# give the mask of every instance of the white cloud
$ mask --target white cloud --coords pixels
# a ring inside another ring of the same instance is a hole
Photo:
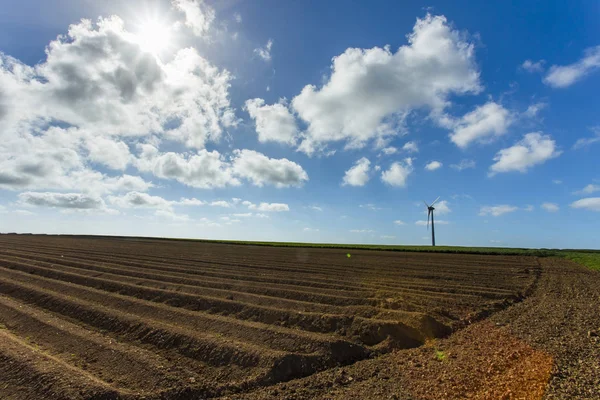
[[[395,147],[391,146],[382,149],[382,153],[386,155],[392,155],[396,153],[397,153],[398,149]]]
[[[385,239],[394,239],[397,237],[393,235],[381,235],[380,238]]]
[[[367,208],[374,211],[382,210],[384,208],[378,207],[373,203],[370,203],[366,204],[362,204],[358,206],[361,208]]]
[[[241,221],[240,219],[232,218],[228,216],[221,216],[220,219],[221,220],[227,225],[231,225],[236,223],[240,223]]]
[[[443,164],[441,162],[437,161],[433,161],[427,164],[426,163],[425,169],[429,171],[433,171],[438,169],[441,168]]]
[[[141,171],[152,172],[155,176],[165,179],[173,179],[188,186],[205,189],[216,188],[220,188],[228,186],[237,186],[241,184],[240,180],[235,177],[231,166],[223,156],[217,150],[210,152],[203,149],[192,155],[171,152],[165,153],[159,153],[158,149],[148,144],[138,146],[143,150],[136,162],[137,168]]]
[[[408,176],[413,172],[412,162],[412,158],[407,158],[401,162],[394,162],[388,170],[382,172],[381,177],[382,181],[392,186],[405,187]]]
[[[85,139],[85,145],[89,153],[88,158],[93,161],[115,170],[124,170],[130,162],[132,158],[128,145],[123,142],[100,136],[90,136]]]
[[[477,163],[473,160],[467,159],[463,159],[457,164],[451,164],[450,167],[456,170],[461,171],[468,169],[475,168],[476,164]]]
[[[541,164],[548,160],[559,156],[561,151],[557,150],[555,141],[548,135],[543,135],[539,132],[535,132],[526,134],[523,139],[511,147],[499,151],[494,158],[495,163],[490,168],[490,175],[503,172],[518,171],[523,173],[533,166]]]
[[[260,57],[262,59],[267,62],[271,60],[271,51],[273,44],[273,40],[269,39],[266,44],[265,46],[254,49],[254,53]]]
[[[479,216],[484,216],[491,215],[497,217],[507,213],[511,213],[519,209],[515,206],[505,205],[498,205],[496,206],[484,206],[480,208]]]
[[[278,103],[271,105],[265,105],[264,99],[256,98],[245,101],[245,107],[251,118],[255,120],[256,128],[259,141],[264,143],[271,141],[289,144],[291,145],[295,144],[298,131],[294,117],[293,117],[283,99]]]
[[[200,200],[195,198],[184,198],[182,197],[177,203],[178,205],[187,206],[201,206],[206,204],[206,202]]]
[[[387,138],[397,135],[407,114],[412,110],[423,107],[435,110],[442,110],[449,104],[447,98],[452,94],[478,93],[481,89],[474,53],[474,46],[464,40],[465,35],[451,29],[445,17],[428,15],[422,19],[418,19],[408,39],[408,44],[401,46],[394,54],[389,46],[368,49],[350,48],[334,58],[329,78],[321,88],[311,85],[305,86],[301,93],[292,100],[292,107],[308,125],[300,150],[310,153],[322,149],[328,142],[346,142],[346,148],[361,148],[371,139],[381,144]]]
[[[97,19],[96,24],[87,19],[70,26],[68,33],[60,36],[47,46],[46,58],[32,68],[0,52],[0,97],[12,99],[8,104],[0,99],[0,187],[12,190],[74,190],[98,194],[117,190],[119,176],[111,176],[93,169],[101,165],[116,171],[138,166],[138,161],[130,154],[129,147],[143,141],[157,146],[165,139],[179,141],[192,148],[203,149],[207,142],[218,142],[225,130],[237,123],[234,110],[230,105],[228,93],[231,79],[229,72],[216,67],[203,58],[192,48],[175,50],[167,63],[142,49],[136,35],[126,30],[123,20],[115,17]],[[197,187],[220,187],[237,182],[230,177],[217,177],[216,183],[208,183],[194,177],[204,175],[203,171],[189,171],[189,175],[178,176],[179,180]],[[203,7],[203,2],[177,1],[172,4],[186,13],[189,21],[193,20],[186,7]],[[140,184],[129,190],[146,190],[151,184],[135,177],[147,187],[142,189]],[[165,178],[168,174],[159,164],[155,170]],[[192,156],[177,154],[183,161],[190,161]],[[154,172],[154,165],[149,165],[144,171]]]
[[[183,218],[183,216],[175,214],[172,209],[173,206],[201,206],[207,203],[195,198],[186,198],[182,197],[179,201],[173,201],[165,199],[161,197],[135,191],[132,191],[120,196],[108,196],[108,201],[115,206],[122,208],[154,208],[164,210],[170,212],[158,213],[154,215],[168,217],[174,219]]]
[[[288,204],[282,203],[270,203],[262,202],[258,205],[252,203],[247,201],[242,204],[247,205],[248,209],[253,210],[267,212],[280,212],[289,211],[289,207]]]
[[[253,216],[253,213],[235,213],[230,215],[234,216],[232,217],[241,218],[248,218]]]
[[[356,162],[353,167],[352,167],[346,171],[344,176],[342,185],[359,186],[364,186],[369,180],[370,162],[367,158],[363,157]]]
[[[486,143],[490,142],[497,137],[504,135],[513,121],[513,118],[510,112],[500,104],[491,101],[481,106],[478,106],[472,111],[466,114],[457,121],[449,122],[449,125],[454,127],[453,132],[449,135],[452,142],[461,148],[467,148],[472,142]]]
[[[196,36],[202,36],[206,34],[215,18],[215,11],[202,0],[171,0],[174,7],[185,14],[185,25],[189,27]],[[241,16],[239,22],[241,22]]]
[[[529,60],[525,60],[521,66],[521,68],[531,73],[539,73],[544,71],[544,68],[545,60],[540,60],[536,62],[533,61],[528,59]]]
[[[449,203],[445,200],[444,200],[437,202],[434,206],[436,215],[442,215],[450,213],[452,211],[449,206]]]
[[[376,232],[375,230],[367,229],[353,229],[349,231],[352,233],[372,233]]]
[[[574,151],[575,150],[589,146],[595,143],[600,143],[600,127],[599,127],[592,128],[592,132],[593,130],[595,134],[596,135],[591,137],[578,139],[573,146]]]
[[[219,201],[214,201],[210,203],[210,206],[217,207],[229,208],[232,206],[229,202],[221,200]]]
[[[555,65],[551,66],[547,74],[543,80],[545,84],[557,88],[564,88],[569,86],[582,79],[600,67],[600,46],[595,46],[585,50],[583,58],[572,64],[564,66],[559,66]]]
[[[559,207],[558,205],[554,203],[544,202],[540,207],[549,212],[555,212],[559,211]]]
[[[18,195],[20,203],[28,205],[56,208],[77,209],[98,209],[105,208],[105,203],[101,198],[78,193],[63,193],[41,192],[23,192]]]
[[[524,211],[530,212],[534,210],[534,206],[532,205],[526,205],[528,206],[524,207]]]
[[[307,173],[300,165],[285,158],[279,159],[269,158],[258,152],[251,150],[235,150],[232,162],[232,169],[235,174],[250,181],[255,185],[261,187],[266,184],[275,186],[279,188],[294,186],[297,187],[301,186],[309,179]]]
[[[414,141],[410,141],[406,143],[405,143],[402,148],[405,151],[411,153],[416,152],[420,151],[419,150],[417,143]]]
[[[133,191],[121,196],[109,196],[108,199],[110,203],[121,208],[154,208],[171,209],[172,202],[158,196],[153,196],[146,193],[142,193]]]
[[[448,225],[449,223],[449,221],[443,220],[439,220],[435,219],[434,222],[437,226],[437,224],[442,225]],[[415,225],[422,226],[427,226],[427,221],[425,220],[419,220],[415,222]],[[431,222],[429,222],[429,225],[431,225]]]
[[[178,222],[186,222],[190,220],[189,216],[185,214],[178,214],[172,210],[170,209],[157,209],[154,213],[155,216],[166,218]]]
[[[100,18],[95,25],[87,19],[69,27],[69,33],[48,44],[46,61],[31,68],[4,56],[0,66],[2,86],[6,85],[8,96],[17,96],[21,99],[9,111],[12,120],[35,121],[39,119],[61,121],[83,130],[93,136],[119,136],[136,137],[162,133],[191,147],[203,148],[207,140],[218,141],[224,128],[235,124],[234,110],[230,106],[228,95],[231,77],[228,71],[218,69],[203,58],[192,48],[179,49],[168,63],[163,63],[142,49],[135,35],[124,29],[124,21],[114,16],[109,18]]]
[[[599,211],[600,213],[600,197],[593,197],[591,198],[584,198],[571,203],[571,208],[585,209],[593,211]]]
[[[312,228],[307,227],[303,228],[303,231],[306,232],[319,232],[319,229],[317,228]]]
[[[588,184],[581,190],[574,193],[577,194],[591,194],[600,191],[600,185],[594,184]]]
[[[558,179],[554,179],[553,178],[552,183],[559,185],[563,183],[563,181]]]
[[[395,220],[394,223],[396,225],[405,225],[405,223],[403,221],[399,220]]]
[[[315,211],[323,212],[322,211],[324,210],[321,207],[317,206],[310,206],[309,208]]]
[[[540,112],[542,110],[547,107],[547,104],[542,102],[538,102],[538,103],[531,104],[523,114],[525,117],[532,118],[536,118]]]
[[[237,23],[241,23],[242,22],[242,18],[241,14],[236,12],[235,14],[234,12],[234,19]]]

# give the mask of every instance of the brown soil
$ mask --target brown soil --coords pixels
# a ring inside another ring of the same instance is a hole
[[[540,398],[548,382],[547,396],[564,399],[566,394],[596,393],[589,386],[598,383],[598,341],[586,331],[600,328],[597,315],[585,315],[598,301],[598,275],[572,265],[522,257],[353,251],[350,259],[346,250],[265,247],[137,239],[2,235],[0,239],[0,397],[14,399],[47,398],[111,398],[181,399],[216,397],[249,398],[409,398]],[[575,377],[584,392],[572,389]]]

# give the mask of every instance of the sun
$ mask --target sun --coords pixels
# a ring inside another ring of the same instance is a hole
[[[171,43],[172,37],[170,27],[164,23],[158,20],[153,19],[151,20],[147,20],[140,24],[136,34],[136,40],[142,49],[143,50],[157,56],[168,48]]]

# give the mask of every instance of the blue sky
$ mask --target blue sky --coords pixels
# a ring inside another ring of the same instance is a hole
[[[523,2],[517,6],[502,2],[342,2],[209,1],[187,0],[160,1],[0,0],[0,231],[101,234],[352,243],[429,244],[424,201],[442,196],[436,212],[437,244],[490,246],[600,248],[595,236],[600,223],[600,122],[597,116],[600,81],[600,6],[595,2]]]

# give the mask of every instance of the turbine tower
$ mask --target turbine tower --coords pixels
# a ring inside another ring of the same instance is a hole
[[[424,201],[423,201],[428,209],[427,230],[429,226],[429,220],[431,216],[432,236],[432,246],[435,246],[435,240],[434,219],[434,209],[435,211],[434,205],[439,199],[441,197],[437,196],[439,197],[433,202],[429,205]]]

